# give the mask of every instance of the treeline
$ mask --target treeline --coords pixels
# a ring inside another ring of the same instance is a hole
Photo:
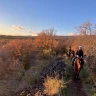
[[[30,38],[34,39],[36,37],[34,36],[18,36],[6,35],[0,35],[0,39],[29,39]]]

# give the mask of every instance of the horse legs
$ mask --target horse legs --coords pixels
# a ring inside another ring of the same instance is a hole
[[[78,71],[76,72],[74,72],[74,78],[75,82],[76,80],[80,80],[79,75],[80,72]]]
[[[81,79],[79,77],[79,72],[77,75],[77,80]]]
[[[79,76],[80,70],[78,70],[77,75],[77,80],[80,80],[80,77]]]
[[[75,71],[73,74],[73,80],[76,81],[77,79],[77,73]]]

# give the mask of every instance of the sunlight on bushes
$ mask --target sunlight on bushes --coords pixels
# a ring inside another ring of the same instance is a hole
[[[45,80],[44,86],[45,88],[44,93],[51,96],[59,93],[60,92],[60,88],[62,88],[66,87],[63,80],[59,80],[56,76],[55,78],[50,77],[46,77],[48,78]]]

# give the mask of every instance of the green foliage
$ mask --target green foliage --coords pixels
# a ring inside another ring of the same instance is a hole
[[[26,72],[24,77],[23,78],[24,82],[26,82],[31,85],[38,83],[40,77],[39,74],[35,73],[33,74],[29,72]]]
[[[70,66],[67,65],[67,66],[64,78],[65,80],[66,81],[67,81],[71,79],[72,79],[72,75],[73,71],[72,66],[68,65]]]
[[[81,78],[84,80],[86,80],[89,76],[89,75],[86,69],[83,68],[80,73],[81,74]]]

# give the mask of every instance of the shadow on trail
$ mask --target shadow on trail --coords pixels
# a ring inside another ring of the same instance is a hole
[[[88,95],[84,92],[83,88],[82,84],[83,85],[81,80],[79,80],[75,82],[73,81],[72,81],[69,83],[70,87],[69,85],[70,91],[70,96],[86,96]]]

